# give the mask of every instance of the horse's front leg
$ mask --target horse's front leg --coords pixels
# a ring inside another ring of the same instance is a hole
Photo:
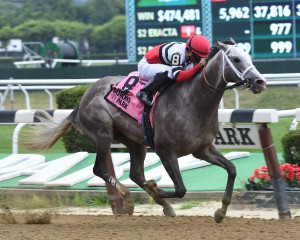
[[[228,177],[225,192],[222,199],[222,207],[216,210],[214,217],[216,222],[219,223],[223,220],[226,214],[228,207],[231,202],[234,184],[235,179],[236,175],[236,170],[235,166],[220,153],[216,150],[214,146],[210,146],[209,148],[204,151],[203,150],[197,153],[192,154],[197,158],[205,160],[210,163],[221,167],[225,169],[228,173]]]
[[[174,217],[176,216],[176,214],[173,208],[169,202],[165,199],[160,197],[161,192],[163,191],[158,188],[157,189],[157,184],[154,180],[145,181],[142,188],[155,200],[155,202],[163,207],[163,211],[165,216]]]
[[[179,167],[177,156],[171,152],[164,146],[164,147],[157,149],[157,153],[159,156],[165,169],[172,180],[174,184],[175,190],[176,191],[165,191],[158,188],[157,191],[159,193],[159,197],[164,198],[183,198],[186,193],[186,189],[182,179],[181,173]]]
[[[176,215],[170,203],[166,200],[159,197],[158,192],[157,185],[155,181],[153,180],[147,181],[145,180],[144,169],[144,160],[146,155],[147,149],[147,147],[143,145],[138,144],[128,139],[123,143],[127,146],[127,147],[130,153],[130,179],[133,181],[140,187],[144,190],[153,198],[155,202],[163,207],[163,209],[164,215],[169,216],[176,216]]]

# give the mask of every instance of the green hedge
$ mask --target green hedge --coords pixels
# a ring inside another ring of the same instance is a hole
[[[281,140],[283,151],[283,157],[285,161],[286,162],[292,164],[298,164],[296,165],[300,166],[300,129],[296,129],[298,130],[291,131],[284,135]]]
[[[95,147],[93,141],[92,141],[85,135],[81,135],[77,130],[72,127],[67,132],[63,137],[62,139],[65,146],[67,152],[71,153],[80,151],[95,152]],[[90,85],[83,85],[69,89],[64,90],[59,92],[56,96],[57,105],[59,109],[74,109],[78,106],[83,95]]]

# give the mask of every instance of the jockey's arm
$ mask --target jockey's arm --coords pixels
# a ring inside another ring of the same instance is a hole
[[[183,82],[187,80],[196,74],[201,68],[199,65],[200,64],[197,64],[191,68],[187,70],[182,70],[182,67],[176,67],[172,69],[172,70],[174,74],[174,80],[179,83],[179,82]]]
[[[179,67],[173,68],[172,70],[175,77],[173,78],[177,81],[175,82],[183,82],[187,80],[193,76],[201,69],[205,66],[210,59],[214,57],[214,56],[220,49],[220,48],[213,46],[210,51],[209,55],[206,59],[204,58],[201,59],[200,62],[193,67],[187,70],[180,70],[183,68]]]

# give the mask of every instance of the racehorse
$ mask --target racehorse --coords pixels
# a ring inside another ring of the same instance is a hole
[[[111,85],[119,82],[124,77],[118,76],[105,77],[94,83],[84,94],[78,107],[60,123],[56,123],[51,117],[41,112],[40,116],[41,124],[34,129],[27,141],[27,147],[33,150],[45,150],[52,146],[66,131],[71,125],[83,132],[94,141],[97,151],[96,159],[93,169],[94,174],[100,177],[118,189],[123,197],[123,208],[129,215],[133,214],[134,209],[129,190],[117,179],[111,175],[107,169],[106,164],[112,141],[115,140],[122,143],[127,147],[130,154],[130,177],[136,184],[147,192],[157,203],[163,207],[163,211],[166,216],[176,216],[171,204],[164,198],[181,198],[185,195],[186,191],[179,167],[178,158],[189,154],[225,169],[228,174],[226,189],[222,199],[222,207],[216,210],[214,217],[216,222],[220,223],[225,216],[228,207],[231,201],[236,171],[235,166],[224,157],[215,147],[213,143],[219,129],[218,114],[219,103],[226,89],[242,85],[256,94],[262,92],[266,87],[266,80],[258,71],[253,64],[250,55],[245,52],[234,44],[217,42],[220,49],[216,54],[207,64],[203,71],[198,73],[190,79],[182,83],[172,83],[157,99],[153,112],[155,135],[154,140],[156,152],[174,184],[174,191],[165,191],[159,188],[154,180],[146,181],[144,174],[144,161],[147,150],[148,141],[144,139],[142,126],[130,118],[118,109],[107,103],[104,97],[110,89]],[[227,83],[235,83],[228,87]]]

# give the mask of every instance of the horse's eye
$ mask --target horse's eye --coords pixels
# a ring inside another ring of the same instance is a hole
[[[236,57],[233,59],[235,63],[239,63],[240,61],[240,59]]]

